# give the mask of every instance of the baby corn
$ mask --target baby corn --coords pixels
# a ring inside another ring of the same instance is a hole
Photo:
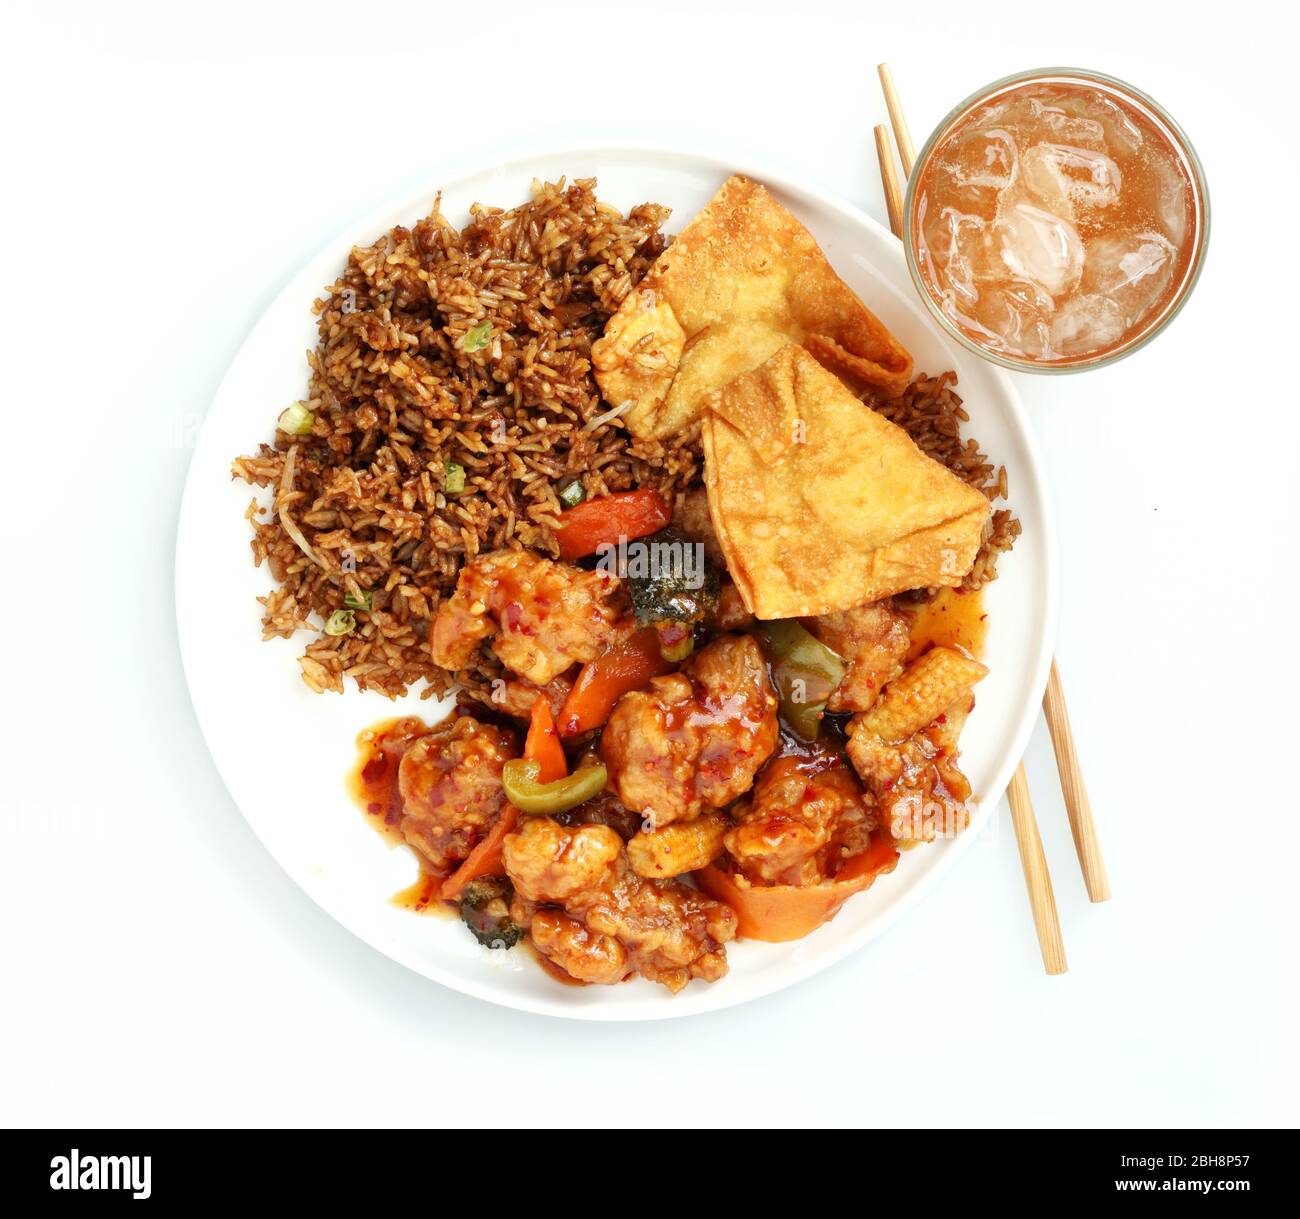
[[[933,648],[911,664],[900,676],[886,686],[875,706],[858,719],[863,728],[886,742],[902,741],[928,725],[987,674],[987,667],[954,649],[940,646]]]
[[[714,860],[722,852],[724,835],[729,825],[728,819],[719,813],[705,813],[685,822],[674,823],[650,832],[640,831],[627,843],[627,854],[633,870],[642,877],[664,879],[700,869]]]

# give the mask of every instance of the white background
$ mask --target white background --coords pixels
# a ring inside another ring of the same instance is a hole
[[[5,603],[3,840],[0,844],[0,1121],[9,1124],[272,1124],[578,1123],[981,1124],[1295,1124],[1297,959],[1296,524],[1296,117],[1292,36],[1274,24],[1279,5],[956,4],[479,3],[410,5],[182,6],[8,5],[2,18],[4,454]],[[1064,560],[1059,658],[1116,897],[1090,907],[1078,875],[1045,730],[1035,735],[1027,765],[1059,902],[1071,972],[1043,976],[1010,826],[976,848],[937,893],[879,942],[795,990],[715,1015],[654,1025],[584,1026],[494,1009],[405,972],[334,925],[277,869],[231,803],[201,741],[179,665],[171,588],[176,512],[193,436],[225,367],[266,304],[305,259],[351,219],[455,164],[527,143],[632,134],[719,140],[815,179],[884,219],[870,129],[885,118],[873,67],[891,61],[919,143],[952,104],[995,76],[1053,62],[1095,67],[1133,81],[1167,105],[1192,136],[1210,175],[1215,235],[1197,294],[1166,336],[1127,362],[1077,378],[1017,379],[1048,456]]]

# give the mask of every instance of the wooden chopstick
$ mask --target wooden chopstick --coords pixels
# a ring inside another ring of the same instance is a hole
[[[1108,900],[1111,895],[1108,878],[1089,801],[1073,739],[1065,697],[1056,662],[1053,658],[1043,701],[1043,706],[1053,745],[1065,803],[1075,845],[1089,898],[1094,903]]]
[[[1006,792],[1010,808],[1025,880],[1045,971],[1050,975],[1063,974],[1068,968],[1051,881],[1031,800],[1023,762],[1019,762]]]
[[[882,63],[878,65],[878,73],[894,133],[898,145],[900,158],[905,176],[910,178],[916,157],[915,150],[897,90],[888,64]]]
[[[1051,881],[1023,765],[1019,762],[1007,790],[1022,868],[1045,970],[1050,976],[1064,973],[1068,968]],[[889,133],[882,124],[874,128],[882,181],[892,232],[901,239],[903,200],[898,177],[894,167]],[[888,72],[887,66],[881,65],[882,83]]]
[[[874,129],[875,138],[891,231],[901,238],[903,229],[903,197],[894,162],[893,146],[888,129],[883,125],[876,125]]]

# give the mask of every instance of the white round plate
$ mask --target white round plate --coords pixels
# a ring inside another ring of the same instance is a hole
[[[242,813],[280,865],[324,909],[377,950],[446,986],[502,1005],[555,1016],[607,1020],[652,1019],[716,1010],[773,992],[823,969],[871,940],[932,888],[965,851],[995,807],[1028,740],[1046,679],[1055,626],[1055,543],[1042,467],[1021,406],[1007,374],[943,338],[914,294],[899,241],[867,215],[811,184],[718,155],[624,147],[561,150],[430,182],[417,195],[394,201],[329,244],[280,294],[243,345],[213,400],[193,457],[181,510],[176,563],[177,614],[185,669],[198,718],[217,766]],[[841,276],[914,354],[918,370],[956,369],[971,428],[994,462],[1007,466],[1011,499],[1025,530],[988,591],[987,677],[962,737],[963,759],[981,807],[970,830],[955,840],[906,853],[895,872],[848,903],[835,920],[799,942],[777,945],[749,942],[729,945],[730,974],[715,985],[695,981],[677,996],[640,979],[615,987],[567,987],[553,981],[524,953],[480,949],[456,920],[416,915],[391,905],[390,896],[416,878],[415,858],[376,835],[344,790],[359,730],[395,713],[438,715],[438,703],[412,696],[395,704],[376,694],[313,695],[300,679],[296,660],[306,639],[260,641],[258,597],[272,585],[268,572],[252,566],[244,512],[253,491],[230,478],[230,460],[272,437],[274,421],[285,404],[301,396],[308,375],[304,352],[316,344],[312,302],[343,268],[350,248],[425,214],[439,188],[446,216],[462,224],[473,201],[508,207],[524,200],[531,179],[597,176],[599,196],[623,209],[649,199],[672,207],[671,232],[693,217],[732,171],[760,180],[808,226]]]

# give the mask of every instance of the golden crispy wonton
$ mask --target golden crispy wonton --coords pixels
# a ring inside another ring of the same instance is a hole
[[[901,393],[911,379],[911,356],[835,273],[808,230],[758,184],[734,175],[656,261],[635,291],[628,294],[591,351],[595,375],[606,400],[615,406],[633,403],[623,416],[633,435],[659,439],[678,431],[699,417],[702,396],[761,364],[787,343],[800,343],[827,367],[889,394]]]
[[[988,499],[920,450],[903,430],[860,402],[841,382],[802,348],[789,344],[756,370],[741,376],[707,399],[703,431],[706,484],[711,515],[731,573],[746,605],[760,620],[817,615],[850,608],[913,588],[959,585],[973,564],[990,511]]]

